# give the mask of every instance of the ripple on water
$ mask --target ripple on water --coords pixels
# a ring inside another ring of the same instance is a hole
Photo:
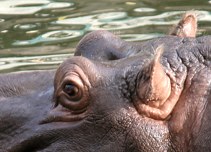
[[[136,12],[155,12],[157,10],[153,8],[137,8],[133,10]]]
[[[70,7],[74,5],[74,3],[68,2],[52,2],[49,0],[9,0],[5,1],[1,1],[0,4],[0,14],[7,15],[28,15],[33,14],[39,11],[49,9],[54,9]]]
[[[171,12],[167,12],[160,14],[152,16],[146,16],[134,17],[132,18],[128,16],[126,12],[116,12],[104,13],[86,16],[82,16],[73,18],[66,18],[58,20],[54,23],[62,25],[63,24],[68,25],[72,25],[76,24],[85,25],[87,31],[102,30],[119,30],[135,28],[150,25],[169,25],[177,23],[178,19],[168,20],[164,20],[167,18],[169,19],[170,17],[181,14],[183,13],[180,11],[173,11]]]
[[[149,4],[152,2],[147,3],[136,0],[132,2],[112,2],[112,6],[107,6],[102,2],[94,4],[97,0],[93,1],[93,3],[88,1],[77,1],[77,6],[72,0],[5,0],[0,2],[0,21],[1,25],[0,34],[0,47],[5,50],[0,51],[0,72],[23,70],[51,68],[65,59],[69,54],[69,48],[75,48],[75,40],[84,35],[84,33],[96,30],[109,30],[117,34],[122,38],[128,41],[141,41],[161,36],[162,36],[159,32],[167,31],[166,26],[167,27],[178,22],[179,16],[185,12],[174,10],[187,10],[185,5],[182,9],[177,9],[178,7],[173,6],[171,10],[167,11],[165,5],[161,7]],[[199,11],[199,21],[203,21],[203,25],[199,28],[207,32],[211,18],[210,11],[206,10],[206,8],[202,8],[203,11]],[[59,45],[64,43],[68,41],[68,49],[66,45]],[[211,3],[210,0],[208,0],[206,4]],[[40,48],[35,47],[37,43]],[[40,44],[49,44],[51,45],[39,45]],[[168,7],[173,5],[166,4]],[[66,48],[63,50],[59,47]],[[52,46],[52,50],[48,48]]]
[[[83,35],[83,31],[69,30],[61,30],[57,31],[54,31],[48,32],[35,38],[30,40],[18,41],[15,42],[11,45],[16,46],[24,46],[33,45],[39,43],[55,43],[67,40],[71,40],[75,38],[79,37]]]
[[[140,41],[140,39],[143,40],[153,39],[154,38],[163,36],[163,34],[156,33],[152,33],[150,34],[129,34],[119,35],[120,37],[127,41]]]
[[[25,67],[30,66],[28,67],[35,66],[37,67],[51,65],[58,65],[63,60],[69,57],[70,56],[72,56],[72,54],[63,54],[59,55],[59,54],[57,55],[53,55],[37,56],[29,57],[31,56],[21,57],[14,57],[4,58],[0,58],[0,62],[1,68],[0,66],[0,71],[8,70],[9,69],[13,69],[13,71],[17,71],[14,69],[16,69],[20,68],[24,66]]]
[[[210,12],[206,11],[197,11],[198,17],[199,22],[200,21],[204,21],[209,22],[211,21],[211,16]]]
[[[19,30],[28,30],[37,29],[35,28],[40,27],[40,24],[38,23],[32,23],[34,24],[30,23],[32,24],[18,24],[14,26],[14,29]]]
[[[116,20],[120,20],[121,19],[122,20],[126,18],[127,17],[127,13],[125,12],[108,12],[110,13],[105,13],[97,15],[96,16],[97,20],[100,22],[108,22]]]

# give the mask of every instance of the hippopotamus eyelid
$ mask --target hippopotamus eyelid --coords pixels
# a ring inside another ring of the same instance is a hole
[[[85,77],[82,72],[75,72],[71,71],[71,72],[65,74],[65,75],[58,86],[55,89],[54,95],[55,107],[59,105],[61,105],[66,108],[72,111],[79,110],[88,106],[89,101],[88,100],[89,96],[89,92],[88,87],[84,81],[83,81],[84,79],[83,78]],[[66,85],[73,85],[68,89],[72,89],[74,90],[68,90],[73,93],[73,94],[70,95],[66,89],[65,91]],[[75,87],[77,88],[74,88]],[[74,92],[75,91],[77,92]]]

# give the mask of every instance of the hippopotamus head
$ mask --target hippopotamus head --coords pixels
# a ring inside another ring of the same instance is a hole
[[[27,72],[1,75],[0,80],[0,150],[5,151],[17,152],[42,151],[55,151],[59,152],[80,151],[84,152],[91,151],[119,151],[186,151],[211,150],[209,142],[211,137],[211,117],[209,113],[211,109],[211,96],[210,92],[211,86],[211,44],[211,39],[209,36],[196,38],[197,21],[195,13],[186,13],[170,35],[143,42],[127,42],[107,31],[96,31],[88,34],[79,42],[74,56],[69,58],[62,63],[56,71],[47,71]]]

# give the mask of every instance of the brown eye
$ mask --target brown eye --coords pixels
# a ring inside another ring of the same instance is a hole
[[[82,97],[83,93],[83,89],[74,83],[73,83],[69,81],[65,83],[64,83],[63,87],[63,91],[67,96],[67,98],[71,101],[75,102],[79,101]]]
[[[64,92],[70,96],[71,97],[72,97],[78,94],[79,90],[75,85],[71,84],[66,84],[64,87]]]

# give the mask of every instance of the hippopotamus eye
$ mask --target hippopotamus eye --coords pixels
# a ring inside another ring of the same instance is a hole
[[[71,97],[76,96],[78,94],[79,90],[74,84],[68,83],[70,84],[66,84],[64,87],[64,92],[70,96]]]
[[[77,102],[82,98],[83,90],[83,86],[78,84],[71,81],[68,81],[64,83],[62,89],[63,91],[66,95],[69,100],[69,101],[73,102]]]
[[[72,114],[73,112],[78,113],[84,111],[84,109],[86,109],[89,103],[89,89],[90,85],[88,80],[87,79],[87,78],[79,68],[75,67],[76,68],[79,70],[76,72],[70,72],[63,77],[61,81],[58,81],[56,78],[55,85],[54,97],[55,103],[55,107],[58,105],[60,105],[65,108],[70,110]]]

